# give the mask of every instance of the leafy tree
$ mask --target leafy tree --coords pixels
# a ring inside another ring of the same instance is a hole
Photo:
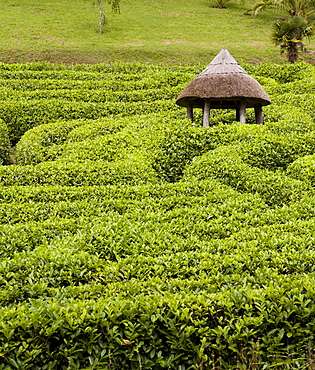
[[[93,3],[99,5],[100,14],[99,21],[99,33],[103,34],[103,27],[107,20],[107,18],[103,10],[103,0],[93,0]],[[116,13],[120,13],[120,4],[121,0],[106,0],[107,3],[111,5],[112,9],[112,11]]]
[[[298,54],[300,49],[304,50],[305,46],[302,42],[304,38],[311,38],[314,34],[314,30],[311,24],[306,20],[297,16],[292,17],[287,18],[289,19],[276,21],[273,26],[272,39],[276,45],[279,45],[282,50],[287,52],[288,60],[291,64],[298,60]]]

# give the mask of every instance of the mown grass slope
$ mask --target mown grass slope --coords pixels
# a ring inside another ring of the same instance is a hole
[[[112,14],[110,6],[104,3],[104,9],[109,21],[102,35],[98,34],[98,9],[91,0],[78,0],[44,1],[26,0],[22,2],[15,0],[2,0],[0,12],[1,23],[0,34],[0,62],[26,62],[40,60],[62,63],[94,63],[120,61],[127,62],[141,62],[157,64],[208,64],[224,45],[239,61],[256,63],[260,61],[283,63],[286,59],[279,55],[279,50],[271,44],[270,37],[273,21],[281,15],[270,11],[262,13],[255,18],[243,13],[254,5],[252,1],[242,3],[238,1],[228,1],[226,10],[212,7],[216,4],[214,0],[197,0],[189,2],[182,0],[123,0],[121,4],[121,14]],[[312,44],[306,45],[312,49]],[[309,53],[305,58],[311,58]]]

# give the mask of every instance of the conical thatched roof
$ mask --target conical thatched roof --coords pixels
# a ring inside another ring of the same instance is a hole
[[[211,108],[237,108],[240,104],[240,100],[246,100],[246,107],[250,108],[255,106],[256,104],[267,105],[271,103],[269,96],[257,81],[244,71],[228,51],[225,47],[220,52],[206,68],[196,78],[191,81],[178,97],[176,102],[179,106],[186,107],[191,104],[193,107],[200,108],[204,107],[204,99],[211,99]]]

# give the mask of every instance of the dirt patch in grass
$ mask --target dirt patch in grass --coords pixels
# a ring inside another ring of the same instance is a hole
[[[168,45],[175,44],[188,44],[189,42],[185,40],[164,40],[164,44]]]
[[[216,54],[208,51],[208,43],[201,44],[182,53],[181,45],[189,45],[189,41],[179,40],[165,40],[161,42],[161,49],[147,50],[143,46],[130,43],[131,45],[127,44],[120,48],[113,47],[103,50],[67,50],[57,49],[37,51],[23,50],[0,50],[0,62],[7,63],[51,62],[49,63],[70,65],[81,64],[91,64],[106,63],[111,64],[120,61],[131,63],[158,64],[167,65],[191,65],[196,64],[207,65]],[[268,61],[257,56],[243,60],[253,64]],[[307,55],[302,59],[313,64],[315,58],[311,55]],[[282,56],[277,56],[277,62],[281,64],[287,60]],[[219,50],[221,46],[216,47]]]
[[[75,44],[74,42],[70,42],[64,39],[59,38],[50,36],[47,36],[43,35],[42,38],[48,41],[52,41],[53,42],[57,45],[61,45],[62,46],[64,45]]]
[[[119,61],[130,63],[138,62],[147,64],[157,63],[170,65],[187,64],[195,64],[195,57],[191,55],[191,60],[187,57],[184,61],[181,57],[180,53],[175,53],[172,51],[159,50],[153,51],[144,50],[140,48],[129,47],[124,49],[112,51],[70,51],[62,50],[30,51],[6,51],[0,50],[0,62],[7,63],[18,63],[41,62],[48,62],[56,64],[63,64],[67,65],[84,64],[113,63]]]
[[[315,65],[315,50],[307,50],[302,54],[304,57],[304,61],[305,61],[311,64]]]
[[[122,45],[125,46],[129,47],[127,46],[132,47],[138,47],[143,45],[144,44],[140,42],[138,43],[134,43],[128,42]]]
[[[60,51],[56,50],[38,51],[22,51],[24,50],[16,51],[0,51],[0,62],[7,63],[17,63],[40,62],[45,62],[67,64],[89,64],[102,63],[112,59],[112,54],[111,56],[105,52],[95,52],[69,51]]]

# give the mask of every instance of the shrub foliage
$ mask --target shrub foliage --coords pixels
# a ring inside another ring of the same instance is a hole
[[[314,300],[315,136],[314,110],[315,68],[307,64],[243,66],[262,83],[274,103],[264,109],[265,125],[233,123],[234,111],[211,111],[211,128],[201,128],[201,112],[195,111],[195,123],[186,122],[184,110],[175,106],[175,99],[184,86],[202,70],[201,66],[167,67],[132,64],[65,66],[32,63],[20,65],[0,65],[0,161],[6,158],[10,145],[16,145],[16,164],[0,167],[0,370],[23,369],[41,370],[56,369],[175,369],[309,369],[313,363],[315,309]],[[248,121],[253,122],[253,112],[249,112]]]
[[[10,147],[11,149],[9,135],[7,126],[4,121],[3,122],[0,118],[0,165],[4,163],[7,160],[10,153]]]

